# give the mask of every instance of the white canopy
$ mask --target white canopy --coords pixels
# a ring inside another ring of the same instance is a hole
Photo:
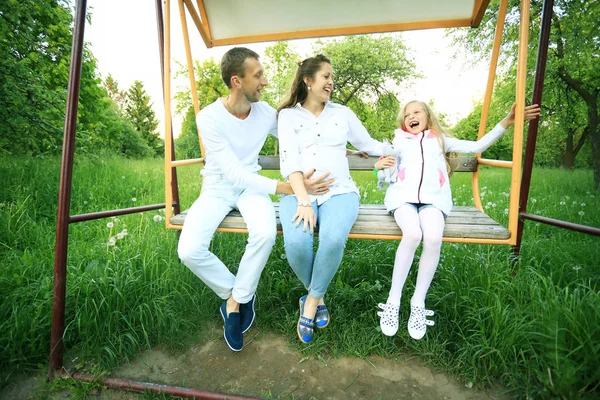
[[[207,47],[236,44],[304,38],[434,28],[444,28],[466,26],[476,27],[480,22],[490,0],[298,0],[197,0],[199,15],[195,18]],[[189,0],[184,0],[190,12],[195,15],[196,11]]]

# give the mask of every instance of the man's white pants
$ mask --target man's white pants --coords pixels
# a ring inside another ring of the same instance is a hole
[[[223,180],[218,176],[204,177],[203,192],[188,211],[179,241],[178,254],[181,261],[222,299],[228,299],[231,295],[239,303],[246,303],[251,300],[256,290],[260,276],[267,262],[276,238],[276,222],[273,204],[268,194],[255,192],[234,187],[231,182]],[[247,225],[249,233],[246,249],[239,265],[237,276],[232,274],[219,258],[209,251],[209,245],[216,230],[224,218],[233,209],[239,210]]]

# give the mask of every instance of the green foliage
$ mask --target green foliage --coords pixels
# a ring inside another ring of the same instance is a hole
[[[327,303],[336,323],[317,333],[311,346],[301,346],[296,338],[297,300],[305,291],[285,260],[282,240],[279,236],[258,287],[257,328],[275,331],[307,355],[366,357],[377,355],[386,357],[417,356],[434,367],[480,387],[494,383],[502,385],[519,398],[593,398],[599,389],[600,281],[597,238],[527,221],[519,265],[512,264],[510,247],[444,243],[439,267],[426,301],[436,313],[436,324],[421,341],[412,341],[404,329],[391,339],[380,334],[375,309],[388,295],[397,241],[348,240],[343,261],[327,293]],[[216,312],[220,300],[177,260],[177,232],[164,230],[164,213],[156,211],[70,225],[65,343],[65,360],[75,360],[71,366],[85,372],[108,371],[146,348],[162,345],[180,349],[207,339],[226,346],[213,332],[222,321]],[[4,180],[0,190],[0,283],[0,372],[36,370],[48,360],[52,299],[52,274],[59,158],[4,157],[0,159],[0,173]],[[71,214],[162,202],[164,198],[163,169],[160,159],[128,160],[116,156],[93,160],[77,157],[73,185]],[[600,224],[591,170],[535,169],[528,211],[541,215],[596,226]],[[510,171],[482,168],[481,175],[483,204],[488,215],[505,225]],[[217,233],[210,249],[235,270],[248,239],[244,234]],[[190,206],[199,193],[198,165],[178,170],[183,209]],[[365,203],[381,203],[383,196],[370,172],[354,174]],[[471,204],[470,174],[455,174],[451,181],[457,205]],[[400,316],[403,325],[409,313],[408,300],[414,289],[419,252],[405,286]]]
[[[65,114],[66,94],[69,70],[72,35],[72,14],[68,2],[59,0],[19,1],[8,0],[3,2],[0,11],[0,73],[3,77],[0,84],[0,153],[21,154],[59,154],[62,147]],[[120,93],[117,82],[109,76],[107,80],[106,89],[102,87],[97,71],[97,62],[86,45],[83,50],[75,149],[78,154],[98,155],[108,152],[134,157],[145,157],[153,153],[142,137],[122,115]]]
[[[595,170],[595,181],[597,186],[600,181],[600,109],[598,108],[600,91],[600,64],[597,60],[600,49],[600,27],[597,22],[600,18],[600,2],[596,0],[591,1],[577,0],[556,0],[554,4],[554,13],[552,22],[543,98],[543,107],[540,126],[539,142],[543,143],[540,149],[541,155],[535,159],[545,165],[560,165],[569,168],[574,167],[577,156],[580,165],[593,165]],[[455,29],[456,41],[466,48],[465,53],[482,58],[490,52],[499,1],[493,0],[486,12],[479,29]],[[510,0],[505,31],[504,49],[501,53],[501,72],[514,77],[519,27],[518,10],[520,1]],[[532,0],[529,39],[529,51],[528,70],[534,70],[537,52],[543,2],[539,0]]]
[[[269,81],[269,85],[265,88],[264,93],[263,100],[276,109],[288,93],[291,87],[297,68],[297,64],[300,60],[300,56],[290,46],[289,42],[281,41],[270,46],[265,49],[265,58],[264,62],[266,75]]]
[[[202,109],[207,105],[212,103],[220,97],[226,96],[229,92],[229,90],[223,81],[220,72],[220,67],[212,57],[201,64],[196,59],[193,64],[196,83],[196,91],[198,96],[199,108]],[[188,85],[186,89],[176,92],[174,97],[176,102],[175,112],[180,113],[187,112],[188,108],[193,107],[191,92]],[[183,76],[188,77],[187,66],[180,65],[180,69],[176,71],[175,76]]]
[[[119,88],[118,80],[117,82],[113,76],[109,73],[103,83],[103,87],[105,88],[107,92],[109,97],[117,103],[121,112],[125,109],[125,103],[127,94]]]
[[[346,105],[355,95],[365,102],[391,92],[390,84],[401,86],[417,76],[415,63],[408,55],[406,47],[398,35],[356,35],[325,41],[317,41],[314,49],[315,53],[321,53],[329,57],[334,68],[334,91],[332,95],[332,101]]]
[[[144,89],[141,81],[136,80],[129,89],[126,96],[126,103],[125,114],[131,122],[136,130],[146,142],[149,148],[153,149],[156,155],[160,155],[164,153],[164,146],[157,130],[159,122],[155,116],[150,97]]]
[[[180,136],[175,141],[176,159],[184,159],[199,158],[201,157],[200,146],[198,136],[198,132],[195,115],[193,106],[188,109],[182,124]]]
[[[2,2],[0,13],[0,99],[0,152],[32,153],[51,152],[58,152],[62,135],[62,124],[64,120],[64,107],[71,41],[70,30],[72,16],[67,2],[58,0],[26,1],[7,0]]]

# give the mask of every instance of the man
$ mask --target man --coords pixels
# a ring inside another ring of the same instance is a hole
[[[240,351],[243,346],[243,335],[251,326],[255,317],[254,307],[255,293],[260,275],[265,266],[276,238],[276,221],[274,208],[269,194],[293,194],[291,185],[259,175],[258,155],[269,133],[276,134],[276,111],[265,102],[260,102],[262,91],[268,83],[257,53],[246,48],[236,47],[225,53],[221,62],[221,75],[230,90],[229,95],[207,106],[197,114],[197,122],[206,152],[205,165],[201,172],[203,176],[203,191],[188,212],[179,241],[178,252],[181,261],[221,298],[225,300],[219,309],[224,322],[224,339],[233,351]],[[249,233],[247,246],[239,265],[237,276],[232,274],[219,258],[208,250],[212,238],[220,223],[233,208],[239,210],[247,225]],[[309,172],[305,177],[305,184],[312,195],[326,193],[333,180],[325,180],[327,173],[311,181]]]

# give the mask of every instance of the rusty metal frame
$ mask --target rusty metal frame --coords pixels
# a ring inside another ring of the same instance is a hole
[[[533,120],[529,123],[524,160],[523,173],[521,180],[521,187],[519,199],[519,218],[518,222],[516,243],[513,247],[513,252],[517,258],[520,254],[525,220],[529,220],[571,230],[596,236],[600,236],[600,228],[593,227],[527,213],[527,208],[529,196],[539,123],[539,118]],[[538,54],[536,64],[536,70],[532,100],[532,104],[538,104],[541,108],[545,73],[546,67],[554,0],[545,0],[543,5],[542,20],[538,48]]]
[[[142,212],[164,208],[166,204],[159,204],[69,216],[71,197],[73,164],[77,116],[84,40],[84,34],[87,0],[77,0],[75,12],[72,47],[68,87],[59,190],[56,233],[53,299],[50,353],[49,375],[50,379],[59,377],[68,378],[86,382],[101,382],[103,386],[125,390],[158,392],[182,397],[212,400],[233,400],[254,399],[254,397],[241,396],[173,386],[108,377],[97,377],[92,375],[68,372],[63,366],[63,338],[65,327],[66,267],[68,248],[68,224],[113,216]],[[162,0],[156,0],[157,23],[161,56],[161,68],[164,73],[162,15]],[[179,209],[179,199],[175,167],[168,174],[173,186],[172,194],[173,198],[172,206]],[[170,145],[174,142],[172,128],[166,136],[171,138]],[[172,161],[174,159],[174,149],[171,148]]]
[[[254,397],[218,393],[194,389],[108,377],[100,378],[90,375],[65,371],[63,364],[63,345],[66,286],[66,265],[68,250],[68,226],[73,223],[164,208],[170,214],[173,206],[179,214],[179,197],[176,170],[176,166],[200,163],[203,159],[175,161],[170,106],[170,25],[163,29],[163,20],[170,24],[169,0],[164,0],[167,5],[166,18],[163,18],[162,1],[156,0],[157,23],[165,105],[166,134],[165,139],[166,166],[165,171],[167,198],[166,203],[69,216],[70,208],[75,137],[83,51],[85,21],[87,0],[77,0],[76,6],[66,108],[63,149],[62,154],[57,218],[54,272],[54,283],[49,374],[50,378],[58,377],[69,378],[87,382],[101,382],[104,386],[127,390],[159,392],[184,397],[203,399],[250,399]],[[520,250],[523,231],[523,223],[526,219],[594,235],[600,236],[600,229],[530,214],[526,213],[538,126],[538,120],[530,121],[521,185],[518,194],[519,204],[518,232],[514,249],[517,256]],[[542,92],[552,12],[553,0],[545,0],[536,74],[533,102],[541,105]],[[517,102],[523,104],[527,41],[519,46],[521,87],[517,88]],[[529,0],[522,0],[522,20],[529,21]],[[514,163],[520,167],[521,160],[519,155],[510,165],[495,165],[497,161],[489,160],[489,165],[512,168]],[[180,10],[184,22],[183,5],[191,7],[190,0],[179,0]],[[521,38],[527,38],[526,27],[521,26]],[[522,127],[523,109],[516,116]],[[188,28],[184,26],[184,36]],[[188,65],[192,56],[188,55]],[[193,73],[189,77],[193,83]],[[204,3],[198,0],[199,7]]]

